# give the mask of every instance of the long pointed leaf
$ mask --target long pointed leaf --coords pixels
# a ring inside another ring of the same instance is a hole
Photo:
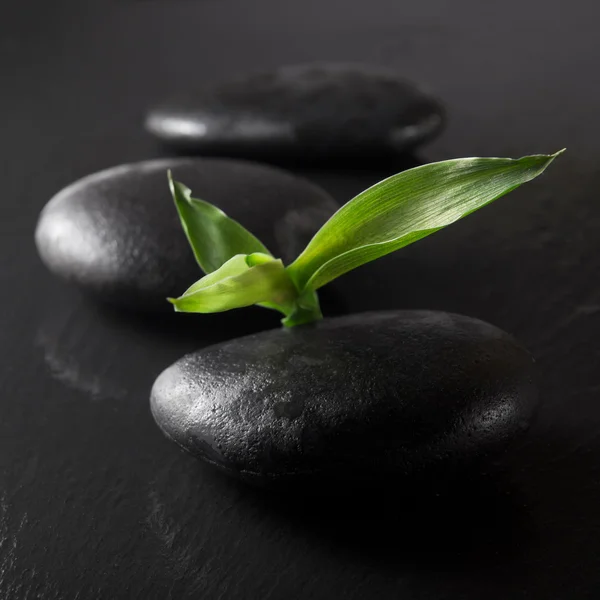
[[[269,250],[251,233],[236,221],[227,216],[224,212],[207,202],[191,197],[191,190],[181,183],[173,180],[169,171],[169,186],[185,233],[200,267],[207,274],[217,270],[232,257],[241,254],[261,253],[270,255]]]
[[[412,243],[445,227],[504,195],[541,174],[560,152],[553,155],[536,155],[515,159],[493,158],[466,158],[433,163],[402,172],[378,183],[361,193],[335,213],[313,238],[301,255],[288,267],[288,271],[298,288],[316,290],[344,273]]]

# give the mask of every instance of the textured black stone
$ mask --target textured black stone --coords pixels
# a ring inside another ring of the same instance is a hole
[[[447,313],[421,311],[365,313],[323,321],[316,325],[292,330],[274,330],[234,340],[185,356],[161,374],[153,386],[151,405],[155,419],[165,433],[186,450],[250,482],[278,486],[319,481],[319,485],[341,481],[353,483],[410,474],[428,466],[474,460],[510,441],[527,426],[536,400],[531,356],[505,332],[481,321]]]
[[[202,275],[183,232],[167,184],[167,169],[171,169],[174,177],[191,188],[194,196],[212,202],[255,234],[278,257],[291,262],[318,229],[336,209],[336,204],[321,188],[282,170],[256,164],[229,160],[179,158],[149,161],[119,166],[85,177],[58,193],[43,209],[37,227],[35,237],[40,256],[50,270],[103,300],[134,308],[171,310],[165,297],[178,295]]]
[[[146,129],[163,141],[182,149],[223,153],[237,156],[328,160],[351,156],[369,157],[391,155],[409,150],[434,137],[440,130],[444,121],[442,106],[433,98],[390,70],[364,65],[315,63],[283,67],[275,70],[242,77],[197,91],[184,98],[175,99],[150,111],[146,119]]]

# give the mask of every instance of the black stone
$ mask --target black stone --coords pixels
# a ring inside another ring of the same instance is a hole
[[[378,156],[383,157],[405,152],[434,137],[441,129],[444,120],[443,111],[439,102],[390,70],[365,65],[317,63],[283,67],[276,70],[247,76],[202,89],[186,97],[175,99],[149,112],[146,119],[146,129],[161,140],[180,149],[240,156],[282,159],[335,160],[341,157],[357,156],[364,160]]]
[[[276,487],[315,484],[360,483],[422,472],[424,468],[474,461],[503,447],[527,426],[536,402],[531,356],[506,333],[480,320],[446,313],[421,311],[367,313],[325,320],[313,326],[265,332],[216,345],[180,359],[157,378],[150,397],[153,416],[164,433],[184,449],[249,482]]]
[[[103,300],[137,309],[171,309],[165,298],[178,295],[202,275],[184,234],[168,188],[167,169],[171,169],[175,178],[185,183],[196,197],[212,202],[255,234],[277,256],[288,262],[294,259],[318,229],[338,207],[325,191],[307,181],[275,168],[233,160],[178,158],[143,162],[119,166],[85,177],[58,193],[46,206],[40,216],[35,237],[40,256],[50,270]]]

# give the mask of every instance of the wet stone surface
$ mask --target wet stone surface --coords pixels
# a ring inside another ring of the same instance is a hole
[[[269,331],[219,344],[184,357],[160,374],[152,389],[151,406],[155,419],[165,434],[186,450],[247,481],[273,487],[315,484],[355,483],[407,474],[429,467],[475,460],[504,446],[526,428],[537,399],[532,379],[532,358],[513,338],[499,329],[476,319],[440,312],[406,311],[402,312],[375,312],[324,320],[314,326]]]

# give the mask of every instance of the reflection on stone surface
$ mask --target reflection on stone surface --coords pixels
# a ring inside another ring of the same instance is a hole
[[[72,388],[83,392],[93,400],[108,399],[120,399],[126,396],[127,390],[117,386],[112,382],[102,378],[98,373],[86,370],[86,366],[78,360],[75,353],[70,353],[67,347],[62,346],[60,336],[55,336],[40,327],[34,342],[37,347],[42,350],[44,360],[54,378]]]
[[[207,345],[245,334],[278,326],[278,317],[274,312],[256,307],[247,311],[236,311],[214,315],[187,315],[183,314],[151,315],[124,312],[93,303],[73,290],[57,287],[56,291],[47,296],[33,341],[34,347],[40,352],[52,376],[63,383],[86,394],[90,399],[119,399],[142,398],[145,403],[153,380],[167,365],[187,353]]]

